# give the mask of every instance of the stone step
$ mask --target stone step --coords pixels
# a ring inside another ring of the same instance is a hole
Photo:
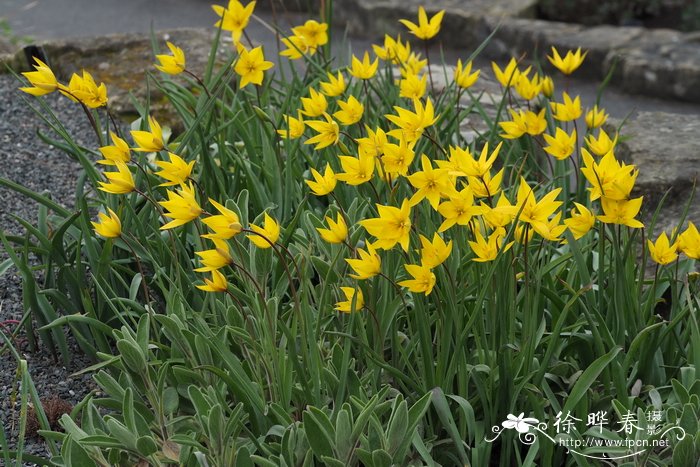
[[[590,52],[577,75],[602,79],[616,63],[612,83],[628,92],[644,95],[700,103],[700,35],[696,33],[683,33],[675,30],[609,26],[587,27],[575,24],[532,19],[536,0],[519,0],[515,2],[476,0],[444,0],[429,2],[420,2],[413,0],[343,0],[339,5],[335,18],[346,23],[350,33],[378,38],[386,33],[408,35],[407,31],[397,20],[405,18],[415,22],[419,4],[424,3],[429,16],[442,9],[446,10],[441,31],[437,39],[446,47],[474,49],[484,42],[492,32],[497,30],[483,53],[493,59],[502,59],[525,54],[531,59],[539,58],[546,71],[554,71],[544,56],[554,46],[560,50],[581,48]]]

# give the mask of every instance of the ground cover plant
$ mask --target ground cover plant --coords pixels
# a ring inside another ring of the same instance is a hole
[[[425,43],[438,35],[443,13],[402,20],[407,31],[342,64],[330,52],[328,23],[310,19],[284,36],[278,65],[246,38],[245,29],[256,4],[233,1],[213,9],[220,18],[208,68],[200,75],[187,68],[187,44],[167,44],[168,50],[158,51],[150,84],[168,98],[169,126],[153,113],[148,102],[138,104],[141,117],[124,133],[109,112],[109,90],[85,71],[63,84],[38,57],[21,88],[60,140],[42,136],[80,162],[85,171],[77,188],[78,210],[72,212],[6,179],[0,181],[41,204],[40,222],[22,237],[0,234],[0,240],[24,279],[25,318],[22,323],[32,346],[34,335],[66,361],[65,327],[95,363],[90,369],[100,389],[59,420],[64,431],[51,431],[20,354],[16,352],[23,410],[32,402],[53,457],[45,465],[478,465],[694,465],[700,453],[699,296],[695,262],[700,256],[700,232],[683,218],[673,232],[655,232],[654,221],[642,224],[643,199],[632,194],[638,170],[614,156],[620,128],[610,128],[602,102],[587,110],[566,87],[567,78],[586,58],[585,50],[548,52],[554,74],[512,60],[503,68],[492,64],[503,93],[492,116],[473,91],[481,75],[470,63],[479,49],[452,68],[430,61]],[[40,97],[57,91],[82,106],[95,131],[95,147],[79,147]],[[488,129],[466,139],[459,125],[467,115],[483,121]],[[228,63],[214,60],[222,33],[233,37]],[[3,434],[0,445],[6,465],[22,461],[22,447],[10,452]],[[330,18],[330,4],[319,19]]]

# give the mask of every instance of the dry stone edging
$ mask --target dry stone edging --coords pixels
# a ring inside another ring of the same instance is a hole
[[[419,5],[424,4],[429,15],[446,9],[440,39],[449,47],[475,49],[495,30],[495,34],[484,50],[484,54],[495,59],[532,54],[535,49],[542,57],[553,45],[559,49],[581,48],[590,52],[578,74],[602,79],[616,62],[612,83],[629,92],[649,96],[700,103],[700,36],[696,33],[686,33],[665,29],[647,29],[640,27],[606,25],[594,27],[534,19],[535,0],[520,0],[516,2],[473,0],[443,0],[428,2],[413,0],[343,0],[339,5],[336,18],[346,22],[350,33],[369,35],[383,33],[408,35],[405,29],[397,20],[403,18],[414,19]],[[543,64],[548,70],[553,70],[545,60]]]
[[[655,229],[656,235],[663,230],[669,233],[676,227],[681,216],[690,201],[687,219],[700,224],[700,197],[696,194],[693,200],[690,199],[695,184],[700,181],[700,140],[697,136],[700,132],[700,116],[681,115],[658,112],[640,112],[636,118],[625,123],[621,130],[622,138],[616,148],[615,153],[618,158],[634,165],[640,170],[636,181],[633,196],[644,196],[644,215],[648,223],[659,203],[666,196]],[[609,126],[618,126],[620,122],[611,122]]]

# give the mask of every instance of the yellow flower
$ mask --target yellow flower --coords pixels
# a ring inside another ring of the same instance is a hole
[[[565,225],[561,225],[560,222],[562,215],[561,211],[555,214],[550,220],[546,222],[546,228],[541,230],[540,235],[546,240],[554,242],[558,242],[562,240],[561,236],[565,231],[568,227]]]
[[[700,260],[700,233],[696,227],[692,222],[689,222],[687,229],[678,236],[678,249],[684,253],[688,257],[696,260]]]
[[[311,117],[317,117],[322,115],[326,111],[327,107],[327,102],[324,95],[318,92],[312,88],[309,88],[309,98],[301,98],[301,101],[303,109],[302,114]]]
[[[513,242],[508,243],[505,247],[502,244],[505,233],[504,229],[498,228],[486,240],[479,230],[476,230],[475,235],[475,241],[470,241],[468,242],[476,257],[471,259],[476,262],[487,262],[495,260],[500,252],[504,252],[509,250],[513,244]]]
[[[647,239],[647,244],[651,258],[655,262],[661,265],[666,265],[675,261],[678,257],[678,241],[672,244],[670,242],[665,232],[662,232],[655,242]]]
[[[36,71],[24,72],[22,74],[30,83],[33,87],[24,87],[18,88],[24,92],[36,96],[48,94],[58,89],[59,85],[54,74],[48,65],[37,58],[33,56],[35,63],[33,66]]]
[[[310,49],[304,37],[294,35],[281,39],[282,43],[288,48],[279,53],[280,56],[285,56],[292,60],[296,60],[302,58],[304,54],[308,53],[313,54],[316,49]]]
[[[223,240],[215,238],[213,240],[215,248],[207,250],[194,252],[199,257],[203,266],[202,266],[193,270],[197,272],[206,272],[216,270],[233,263],[233,259],[230,254],[230,250],[228,244]]]
[[[333,114],[334,117],[344,125],[351,125],[361,120],[364,111],[364,107],[354,96],[350,96],[348,100],[346,101],[339,100],[337,103],[341,109]]]
[[[154,163],[162,169],[160,172],[155,172],[156,175],[169,181],[158,185],[161,186],[170,186],[182,184],[190,177],[195,161],[187,163],[180,157],[172,152],[168,152],[170,162],[162,161],[157,161]]]
[[[110,131],[110,137],[114,145],[100,147],[99,150],[105,159],[96,161],[98,163],[108,165],[114,165],[117,160],[125,163],[130,161],[130,150],[127,142],[114,133]]]
[[[99,182],[100,186],[99,189],[112,194],[126,194],[135,190],[135,183],[131,173],[127,165],[120,161],[114,161],[117,168],[117,172],[105,172],[104,175],[109,181],[109,183],[105,182]]]
[[[532,239],[534,235],[535,231],[527,224],[518,224],[514,232],[514,238],[521,244],[525,244],[529,243]],[[545,232],[545,230],[542,231]]]
[[[585,141],[588,147],[592,152],[598,156],[603,156],[608,153],[612,151],[617,143],[618,137],[616,133],[614,140],[611,140],[608,134],[601,128],[599,132],[597,140],[592,134],[586,137]]]
[[[337,181],[335,174],[329,164],[327,164],[323,176],[313,168],[310,169],[311,173],[314,178],[314,181],[309,180],[305,180],[305,182],[311,189],[314,195],[319,196],[327,195],[333,191],[336,185]]]
[[[546,134],[543,135],[546,142],[547,142],[548,146],[544,147],[544,151],[559,160],[565,160],[573,153],[578,140],[575,128],[570,135],[558,126],[554,136]]]
[[[203,212],[196,200],[194,190],[190,181],[189,185],[182,184],[178,193],[169,190],[167,191],[168,197],[168,201],[160,201],[159,204],[169,211],[164,213],[165,216],[173,220],[160,227],[161,230],[169,229],[183,225],[197,218]]]
[[[641,208],[643,197],[627,200],[613,200],[603,196],[601,204],[605,215],[598,216],[599,221],[609,224],[614,224],[625,225],[632,228],[643,228],[644,226],[641,222],[635,219]]]
[[[325,220],[330,228],[328,229],[316,228],[322,239],[328,243],[335,244],[343,243],[346,239],[348,234],[348,227],[340,213],[338,213],[336,222],[325,215]]]
[[[350,185],[359,185],[368,181],[372,178],[375,166],[375,159],[376,158],[360,154],[358,158],[346,156],[340,156],[339,159],[344,172],[336,175],[336,179],[345,182]]]
[[[415,156],[412,146],[407,143],[404,139],[400,139],[399,144],[390,143],[386,143],[383,148],[384,153],[381,159],[385,170],[390,173],[406,176],[409,168]]]
[[[453,76],[455,82],[457,86],[463,89],[466,89],[472,86],[477,80],[480,74],[480,70],[477,70],[473,73],[471,73],[472,65],[472,61],[463,66],[460,58],[458,60]]]
[[[494,229],[498,228],[502,228],[508,225],[513,221],[514,215],[510,209],[502,209],[505,208],[512,208],[512,206],[507,198],[502,193],[496,205],[493,209],[481,201],[481,206],[484,210],[482,217],[486,222],[488,226]]]
[[[372,246],[383,249],[392,249],[398,242],[405,252],[408,250],[410,240],[409,236],[411,228],[410,211],[410,205],[407,199],[404,199],[400,208],[389,206],[377,205],[379,217],[360,221],[359,224],[366,229],[369,234],[377,238],[377,241]]]
[[[564,220],[564,222],[573,235],[574,239],[578,240],[587,234],[593,227],[595,223],[595,217],[589,209],[585,206],[576,202],[574,202],[576,209],[571,211],[571,217]]]
[[[536,114],[529,110],[526,111],[509,109],[513,120],[499,123],[502,129],[505,133],[501,134],[502,137],[508,139],[514,139],[518,138],[526,133],[533,136],[539,135],[545,131],[547,124],[545,116],[545,108]]]
[[[107,208],[109,215],[103,212],[99,212],[99,222],[91,222],[94,228],[96,234],[106,238],[115,238],[121,236],[121,224],[120,220],[116,214],[111,208]]]
[[[244,30],[247,26],[256,4],[254,0],[244,7],[239,0],[230,0],[227,9],[218,5],[212,5],[212,9],[221,19],[215,23],[215,27],[219,27],[223,30],[232,32],[232,36],[234,43],[238,43]]]
[[[338,71],[337,76],[335,76],[331,73],[327,72],[328,81],[319,83],[322,93],[328,97],[336,97],[341,95],[345,90],[347,86],[343,75],[341,71]]]
[[[414,279],[411,279],[398,282],[398,285],[408,288],[410,292],[417,293],[424,293],[427,297],[432,291],[436,282],[436,277],[429,267],[422,265],[413,265],[409,264],[404,266],[406,270]]]
[[[181,48],[177,47],[169,41],[165,43],[172,53],[172,55],[156,55],[156,59],[161,63],[153,65],[160,71],[168,74],[175,75],[181,73],[185,70],[186,64],[185,55]]]
[[[350,313],[353,311],[357,311],[361,310],[364,306],[364,299],[362,291],[358,289],[351,287],[339,287],[345,296],[346,300],[342,301],[336,303],[335,310],[340,311],[346,313]]]
[[[408,40],[404,45],[401,41],[400,35],[395,39],[390,36],[385,34],[383,47],[375,44],[372,46],[376,56],[382,60],[399,65],[407,60],[408,60],[411,50]]]
[[[370,246],[368,246],[366,251],[360,248],[356,249],[359,255],[359,259],[345,259],[349,266],[354,270],[356,274],[350,274],[350,277],[359,280],[365,280],[381,273],[381,259],[374,249]]]
[[[362,62],[354,55],[352,56],[351,65],[349,72],[353,77],[364,80],[371,79],[376,74],[378,67],[378,61],[377,57],[372,63],[370,61],[368,52],[365,51]]]
[[[137,147],[133,150],[140,152],[157,152],[164,149],[164,145],[162,131],[161,127],[153,117],[149,116],[148,119],[150,131],[131,130],[131,135]]]
[[[614,200],[626,200],[629,196],[636,180],[638,172],[633,165],[627,165],[616,160],[612,152],[608,153],[600,159],[600,162],[596,163],[590,153],[584,148],[582,152],[584,164],[580,171],[592,186],[588,188],[590,195],[590,200],[596,200],[602,196]]]
[[[272,217],[265,213],[264,216],[264,228],[253,224],[250,225],[250,229],[257,234],[248,235],[248,237],[255,246],[262,249],[269,248],[278,240],[280,233],[280,226]]]
[[[542,80],[542,93],[548,98],[552,97],[552,96],[554,92],[554,83],[551,77],[549,76],[545,76]]]
[[[452,251],[452,239],[447,244],[436,232],[433,237],[432,241],[422,235],[419,236],[422,245],[421,254],[421,265],[432,269],[443,263],[450,255]]]
[[[492,178],[490,174],[484,174],[483,178],[475,177],[469,177],[469,186],[473,192],[475,197],[481,198],[488,197],[492,197],[499,193],[501,189],[501,184],[504,172],[503,168],[494,176]]]
[[[597,128],[603,125],[607,120],[609,116],[604,109],[599,109],[597,105],[593,105],[595,106],[585,114],[585,120],[586,124],[589,129]]]
[[[413,99],[414,108],[414,112],[397,106],[393,106],[398,115],[389,114],[384,116],[399,128],[388,132],[388,135],[392,136],[398,139],[404,138],[408,143],[412,143],[418,139],[426,128],[433,125],[439,117],[435,117],[433,105],[430,99],[427,99],[425,105],[418,99]]]
[[[329,115],[324,113],[324,117],[327,121],[317,120],[308,120],[304,123],[318,133],[317,135],[305,141],[305,144],[316,144],[315,149],[317,150],[336,144],[339,138],[339,128],[338,123],[333,120]]]
[[[249,84],[261,85],[264,78],[264,71],[273,67],[273,63],[265,60],[262,46],[258,46],[248,51],[241,47],[239,56],[234,67],[234,71],[241,77],[240,88],[242,88]]]
[[[365,128],[367,132],[367,137],[359,138],[357,140],[359,154],[374,157],[381,157],[385,152],[385,146],[388,144],[387,135],[381,128],[377,128],[375,132],[365,124]]]
[[[398,20],[411,31],[410,32],[420,39],[425,40],[429,40],[438,34],[445,11],[443,10],[436,13],[432,18],[428,19],[425,9],[420,5],[418,13],[418,25],[405,19]]]
[[[202,220],[203,223],[213,230],[213,233],[202,235],[205,238],[226,240],[241,232],[242,228],[239,217],[235,212],[229,209],[210,198],[208,199],[220,213],[219,215],[212,215]]]
[[[414,99],[419,99],[423,97],[426,91],[427,85],[427,76],[423,75],[422,77],[412,74],[408,74],[404,79],[400,80],[399,86],[400,90],[399,97]]]
[[[588,52],[581,54],[581,50],[580,46],[574,53],[570,50],[568,51],[563,59],[555,48],[552,46],[553,57],[547,56],[550,62],[559,70],[566,75],[573,73],[582,63]]]
[[[68,87],[60,86],[61,92],[73,101],[78,101],[90,108],[98,108],[106,105],[108,101],[107,96],[107,90],[105,84],[101,82],[98,87],[92,76],[87,71],[83,70],[82,77],[74,73],[69,82]]]
[[[442,202],[437,209],[441,216],[445,219],[440,226],[438,231],[443,232],[456,224],[461,225],[468,225],[474,215],[482,214],[487,210],[480,206],[474,206],[474,196],[471,188],[468,186],[459,191],[456,191],[450,196],[449,201]]]
[[[227,280],[223,274],[217,270],[211,270],[212,277],[212,281],[206,278],[203,279],[205,285],[197,285],[196,287],[201,290],[209,292],[226,292],[228,288]]]
[[[495,76],[498,82],[504,87],[510,87],[514,86],[516,82],[518,77],[521,73],[517,67],[517,61],[512,57],[506,67],[502,71],[500,68],[495,62],[492,62],[492,68]]]
[[[320,23],[314,20],[307,20],[304,25],[291,28],[294,35],[302,37],[310,49],[311,53],[313,53],[320,47],[328,43],[328,36],[327,32],[328,28],[328,24],[324,23]]]
[[[529,101],[535,98],[541,92],[542,86],[542,81],[537,73],[530,79],[524,74],[520,74],[514,84],[514,87],[517,93],[524,99]]]
[[[420,54],[418,54],[411,52],[409,56],[404,60],[400,61],[401,68],[400,69],[400,74],[404,77],[410,74],[417,75],[423,70],[427,63],[427,59],[421,60],[420,58]]]
[[[415,172],[407,177],[412,186],[417,189],[416,193],[412,196],[409,202],[412,207],[417,204],[422,200],[427,198],[434,210],[439,208],[438,207],[442,193],[450,191],[452,187],[446,169],[434,169],[429,159],[426,155],[422,155],[421,159],[422,171]]]
[[[510,209],[510,214],[516,215],[520,212],[519,221],[530,224],[537,233],[544,237],[549,236],[548,219],[563,202],[555,201],[562,188],[557,188],[548,193],[538,201],[535,196],[534,191],[522,176],[517,194],[517,202],[514,207],[505,209]]]
[[[450,171],[450,175],[461,176],[482,177],[489,172],[493,164],[499,153],[503,143],[499,143],[490,155],[488,141],[483,146],[479,159],[475,159],[469,150],[456,147],[450,147],[450,161],[454,170]]]
[[[304,132],[305,128],[305,124],[300,111],[298,111],[297,118],[295,118],[290,115],[284,115],[284,118],[287,125],[287,130],[281,129],[277,130],[278,134],[283,138],[288,139],[296,139],[302,136]]]
[[[553,117],[558,120],[565,122],[575,120],[580,117],[582,113],[580,96],[577,96],[572,100],[568,93],[563,92],[563,103],[550,102],[552,109]]]

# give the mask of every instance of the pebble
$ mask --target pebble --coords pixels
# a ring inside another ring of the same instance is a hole
[[[62,152],[47,145],[37,135],[37,130],[50,134],[46,125],[24,101],[23,97],[32,102],[33,98],[17,90],[20,84],[11,74],[0,75],[0,133],[3,144],[0,144],[0,177],[9,179],[37,192],[49,192],[54,200],[69,208],[74,205],[75,184],[80,170],[79,165]],[[24,347],[20,349],[23,358],[27,360],[31,376],[40,397],[59,396],[76,405],[95,385],[90,375],[70,376],[75,372],[91,364],[80,351],[74,341],[69,339],[73,358],[69,367],[58,366],[47,351],[41,348],[34,354]],[[5,428],[10,450],[16,445],[18,424],[18,401],[13,407],[12,400],[19,401],[19,385],[16,379],[17,364],[10,352],[3,352],[0,356],[0,424]],[[10,190],[0,187],[0,227],[7,235],[22,235],[24,228],[12,218],[13,214],[35,224],[37,217],[37,204]],[[80,107],[62,96],[55,94],[46,97],[46,100],[78,143],[87,147],[94,147],[95,143],[93,133]],[[20,320],[23,316],[22,291],[21,279],[13,267],[0,276],[0,322],[10,319]],[[25,452],[42,456],[49,456],[42,439],[26,439]],[[9,257],[4,248],[0,247],[0,263]]]

